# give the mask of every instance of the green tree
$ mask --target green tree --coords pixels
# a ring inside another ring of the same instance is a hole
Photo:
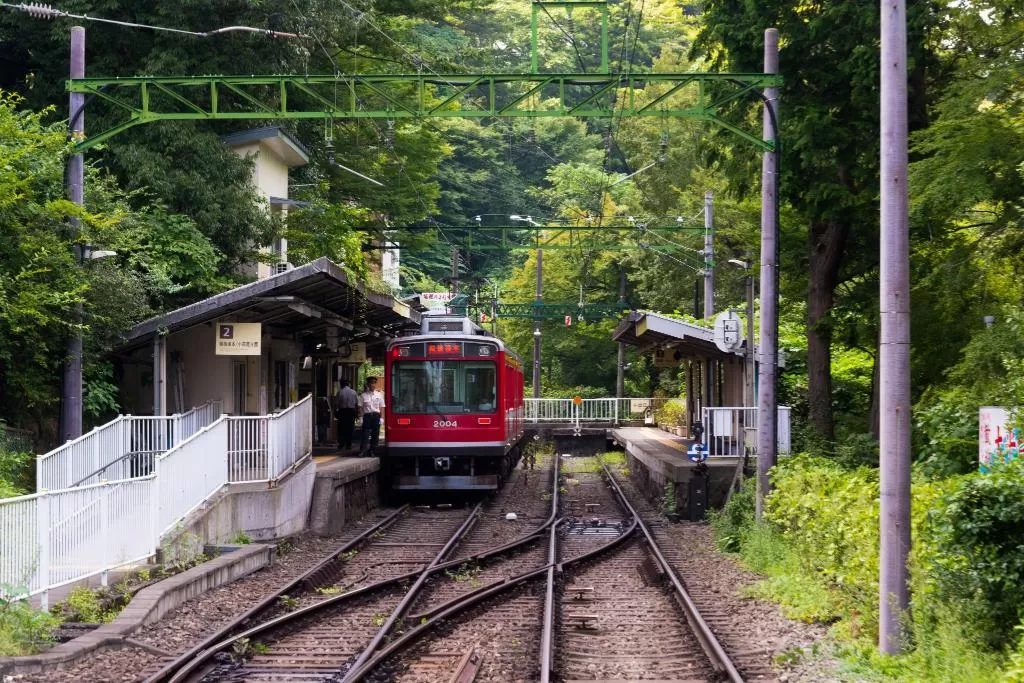
[[[704,4],[703,25],[694,53],[706,57],[711,68],[738,72],[763,70],[763,28],[777,26],[781,35],[779,65],[785,80],[781,92],[782,198],[795,209],[806,228],[806,258],[786,261],[790,276],[802,281],[807,272],[808,398],[810,421],[820,436],[832,441],[834,434],[831,361],[836,329],[837,291],[844,282],[872,275],[876,267],[878,162],[879,106],[878,94],[879,16],[877,5],[851,1],[808,3],[791,0],[768,0],[757,3],[737,3],[730,0],[710,0]],[[934,20],[932,3],[922,0],[908,2],[908,46],[911,68],[911,126],[919,127],[924,124],[925,76],[931,60],[926,41],[928,28]],[[731,177],[738,187],[752,188],[758,154],[733,155],[729,144],[716,143],[718,154],[730,163]],[[754,101],[736,105],[753,110]]]

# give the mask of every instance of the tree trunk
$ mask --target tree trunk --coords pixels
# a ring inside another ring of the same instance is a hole
[[[834,302],[834,292],[838,282],[839,270],[849,231],[848,226],[833,222],[813,222],[810,229],[809,261],[810,271],[808,302],[808,399],[811,426],[819,436],[828,441],[834,440],[834,428],[832,410],[831,356],[832,326],[830,311]]]

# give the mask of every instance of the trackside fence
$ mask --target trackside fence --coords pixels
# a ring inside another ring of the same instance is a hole
[[[46,594],[49,589],[99,574],[105,585],[108,570],[144,560],[155,552],[156,541],[152,533],[153,527],[155,476],[103,483],[0,500],[0,592],[10,593],[7,597],[41,594],[44,608],[47,602]]]
[[[122,471],[120,463],[110,463],[102,473],[128,471],[128,476],[117,480],[89,483],[0,500],[0,597],[39,595],[45,607],[50,589],[99,574],[104,585],[109,570],[143,561],[155,553],[164,535],[228,484],[237,481],[274,481],[312,453],[312,400],[307,397],[278,414],[255,417],[221,416],[178,441],[173,438],[176,430],[183,435],[213,415],[214,408],[204,415],[188,416],[189,423],[171,418],[120,418],[91,433],[90,447],[133,443],[138,449]],[[52,459],[65,467],[77,466],[74,449],[64,449]],[[141,435],[135,442],[132,430]]]
[[[153,503],[158,509],[156,535],[161,535],[228,483],[227,459],[223,455],[226,450],[229,430],[228,423],[229,417],[224,416],[158,458],[156,465],[157,499]]]
[[[756,453],[757,434],[759,426],[759,409],[755,407],[705,407],[702,412],[703,421],[705,428],[703,440],[708,449],[708,456],[742,456],[748,453]],[[790,407],[778,406],[777,450],[780,455],[791,453]]]
[[[156,457],[186,440],[200,429],[212,423],[220,416],[222,403],[218,400],[205,403],[185,413],[171,416],[121,416],[37,458],[37,491],[53,490],[149,475],[152,471]]]
[[[228,480],[233,483],[270,480],[278,478],[296,463],[312,453],[312,396],[307,396],[283,411],[269,416],[229,418],[229,430],[227,450]]]
[[[555,422],[608,422],[617,424],[622,422],[643,421],[664,405],[666,401],[679,399],[651,398],[610,398],[582,399],[578,405],[570,398],[528,398],[524,400],[526,421],[534,423]]]

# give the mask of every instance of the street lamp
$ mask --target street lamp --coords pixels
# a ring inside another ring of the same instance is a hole
[[[747,335],[745,358],[744,387],[744,406],[751,407],[755,405],[754,382],[754,306],[753,301],[754,290],[753,277],[750,271],[750,263],[739,259],[729,259],[728,263],[741,268],[746,274],[746,301]]]

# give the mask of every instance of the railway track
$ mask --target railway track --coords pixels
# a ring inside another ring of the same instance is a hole
[[[438,620],[437,628],[419,644],[390,660],[380,658],[382,680],[415,683],[438,681],[575,681],[658,679],[664,681],[742,680],[661,552],[647,524],[606,472],[566,476],[561,519],[549,536],[546,562],[474,597],[492,599],[474,604],[466,599],[448,604],[443,612],[451,621]],[[397,652],[404,643],[396,641],[391,648]]]
[[[537,545],[538,534],[553,524],[558,495],[557,480],[550,472],[519,473],[491,503],[466,510],[425,510],[404,508],[388,519],[389,526],[370,529],[360,537],[361,549],[353,545],[271,596],[147,680],[153,681],[216,680],[357,680],[365,674],[353,677],[388,639],[407,628],[407,618],[429,621],[428,615],[439,606],[502,580],[502,572],[491,565],[500,557],[512,557],[510,568],[529,562],[531,547]],[[515,524],[508,524],[506,508],[517,508]],[[533,530],[523,533],[524,526],[537,523]]]
[[[302,594],[264,603],[257,624],[253,611],[222,635],[167,668],[155,681],[311,680],[352,682],[366,680],[412,683],[443,681],[561,681],[570,683],[647,678],[673,682],[718,680],[743,681],[742,675],[771,675],[762,658],[740,652],[739,666],[731,660],[711,627],[727,628],[710,595],[691,596],[675,571],[685,565],[685,552],[663,532],[659,515],[637,495],[633,504],[608,470],[558,477],[559,458],[545,474],[533,473],[533,482],[513,478],[497,498],[472,510],[406,510],[390,519],[388,528],[366,531],[358,554],[348,550],[293,584]],[[510,525],[507,512],[515,512],[518,519]]]

